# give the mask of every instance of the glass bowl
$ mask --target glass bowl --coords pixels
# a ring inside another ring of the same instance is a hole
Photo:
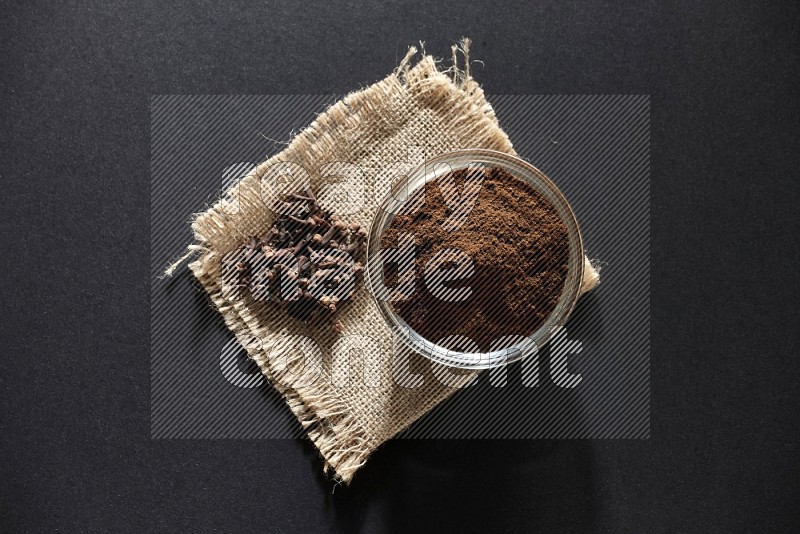
[[[446,153],[425,161],[396,183],[382,201],[372,222],[367,241],[367,280],[368,286],[384,319],[401,342],[416,352],[435,362],[452,367],[471,369],[484,369],[504,365],[526,357],[545,345],[560,327],[565,324],[578,299],[584,270],[584,256],[582,238],[576,218],[566,198],[549,178],[532,165],[521,159],[499,152],[481,149],[466,149]],[[410,199],[415,191],[442,174],[466,168],[471,165],[482,165],[487,168],[500,167],[516,178],[523,181],[550,201],[566,227],[569,241],[567,275],[557,305],[539,328],[527,337],[515,344],[489,352],[462,352],[450,350],[425,338],[412,329],[396,311],[375,284],[377,279],[383,283],[383,265],[380,252],[382,235]]]

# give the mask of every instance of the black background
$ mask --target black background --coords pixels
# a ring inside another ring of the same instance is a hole
[[[797,306],[798,22],[798,4],[710,2],[692,6],[650,2],[622,9],[605,3],[562,2],[369,4],[361,1],[279,4],[218,2],[132,5],[107,1],[66,8],[35,1],[3,6],[0,21],[0,151],[3,310],[0,334],[0,531],[258,530],[263,531],[606,531],[621,532],[796,531],[799,523]],[[396,441],[379,451],[348,489],[322,478],[315,451],[303,441],[159,441],[150,439],[149,378],[149,99],[152,94],[344,93],[382,78],[410,45],[424,39],[428,52],[447,57],[450,43],[464,35],[473,37],[476,76],[491,94],[651,94],[651,363],[651,439],[647,441]]]

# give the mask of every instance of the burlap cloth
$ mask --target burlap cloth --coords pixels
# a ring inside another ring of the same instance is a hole
[[[196,240],[189,253],[201,253],[189,266],[235,335],[272,385],[278,389],[325,460],[325,469],[347,484],[374,450],[455,392],[457,388],[444,386],[429,361],[397,345],[365,286],[360,288],[351,304],[341,310],[342,334],[337,336],[328,326],[307,325],[289,317],[273,306],[222,290],[221,261],[224,255],[245,243],[249,236],[264,234],[274,217],[263,201],[261,179],[279,161],[298,163],[308,171],[314,192],[329,187],[320,176],[319,167],[326,162],[343,161],[358,165],[365,172],[355,194],[363,195],[363,208],[345,218],[368,228],[392,178],[381,172],[389,162],[407,161],[409,146],[424,147],[426,157],[461,148],[484,148],[515,154],[510,141],[501,129],[482,90],[469,74],[468,40],[458,49],[465,53],[465,68],[440,69],[433,58],[424,54],[414,66],[410,65],[417,51],[412,48],[395,71],[381,81],[339,100],[292,140],[286,149],[257,167],[224,195],[213,207],[195,217],[192,224]],[[423,382],[415,387],[396,383],[395,362],[407,360],[410,372],[421,375]],[[450,385],[462,386],[474,378],[474,373],[447,369]],[[597,273],[587,264],[583,290],[588,290],[598,282]],[[334,361],[333,354],[346,355],[343,367],[341,356]],[[335,197],[328,204],[336,210]]]

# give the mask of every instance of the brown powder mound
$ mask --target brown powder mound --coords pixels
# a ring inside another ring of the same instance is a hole
[[[400,233],[411,233],[415,238],[415,290],[410,299],[393,302],[394,309],[413,329],[428,340],[436,342],[449,335],[469,336],[484,351],[488,351],[493,341],[509,335],[531,335],[540,327],[556,306],[564,286],[568,268],[568,231],[552,204],[541,194],[503,169],[491,168],[483,171],[484,177],[475,204],[459,228],[449,232],[443,222],[453,219],[453,209],[449,208],[442,193],[441,178],[424,185],[424,204],[412,215],[398,214],[382,236],[382,247],[396,247]],[[474,273],[466,279],[444,283],[447,288],[471,287],[472,294],[463,301],[451,302],[438,298],[430,292],[423,278],[425,265],[441,249],[458,249],[470,257],[473,263]],[[463,194],[468,171],[464,169],[452,173],[445,178],[453,179],[459,195]],[[387,264],[386,283],[391,288],[398,279]],[[455,208],[455,200],[449,194],[451,207]]]

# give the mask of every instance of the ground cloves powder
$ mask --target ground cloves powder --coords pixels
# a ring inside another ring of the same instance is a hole
[[[392,305],[400,317],[420,335],[434,343],[453,335],[466,336],[476,343],[482,352],[499,348],[495,342],[507,336],[530,336],[540,327],[557,305],[567,277],[569,252],[568,230],[552,203],[529,185],[498,166],[475,170],[462,169],[426,183],[421,192],[425,198],[412,214],[397,214],[383,234],[381,244],[383,248],[396,247],[401,234],[411,234],[415,241],[414,256],[415,286],[410,298],[394,301]],[[449,288],[470,287],[471,295],[457,302],[437,298],[425,282],[425,268],[431,258],[444,249],[457,249],[472,260],[473,272],[469,277],[446,283]],[[444,195],[441,185],[444,179],[459,191],[464,191],[466,180],[474,178],[473,172],[482,172],[482,182],[474,205],[456,230],[447,221],[453,217],[453,202]],[[397,272],[384,271],[385,283],[391,288],[397,281]]]

